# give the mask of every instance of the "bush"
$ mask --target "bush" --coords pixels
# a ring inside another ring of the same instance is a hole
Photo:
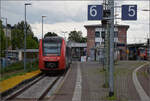
[[[10,65],[4,68],[0,68],[0,72],[2,73],[15,72],[13,71],[23,70],[24,69],[24,65],[23,61],[19,61],[21,62],[17,62]],[[30,63],[32,62],[28,62],[26,65],[26,72],[30,72],[31,71],[39,69],[38,68],[38,61],[33,61],[35,62]]]

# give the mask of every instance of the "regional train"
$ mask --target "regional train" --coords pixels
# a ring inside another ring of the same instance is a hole
[[[63,72],[68,69],[71,63],[71,48],[70,48],[62,37],[54,36],[56,37],[47,37],[40,40],[39,47],[39,68],[42,72],[59,71],[63,71]]]

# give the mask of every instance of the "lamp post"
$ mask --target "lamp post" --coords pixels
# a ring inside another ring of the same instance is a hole
[[[25,12],[24,17],[25,18],[24,21],[25,19],[24,24],[24,70],[26,70],[26,39],[27,29],[26,16],[26,6],[31,5],[31,3],[27,3],[23,4],[25,5],[25,10],[24,14]]]
[[[60,31],[62,32],[65,39],[66,42],[66,35],[65,34],[69,32],[66,31]]]
[[[1,18],[1,2],[2,4],[1,0],[0,1],[0,20]]]
[[[47,16],[42,16],[42,40],[43,38],[43,18]]]

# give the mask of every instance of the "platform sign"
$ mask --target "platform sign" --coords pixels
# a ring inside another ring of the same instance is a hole
[[[103,6],[101,5],[88,5],[88,20],[102,20],[103,14]]]
[[[122,5],[122,20],[137,20],[137,5]]]

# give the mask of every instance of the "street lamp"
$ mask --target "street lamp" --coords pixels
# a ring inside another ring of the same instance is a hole
[[[42,16],[42,40],[43,38],[43,18],[47,16]]]
[[[61,31],[61,34],[62,32],[65,39],[66,42],[66,35],[65,34],[69,32],[66,31]]]
[[[26,16],[26,6],[31,5],[31,3],[27,3],[23,4],[25,5],[25,10],[24,14],[25,12],[24,16],[25,20],[24,23],[24,70],[26,70],[26,39],[27,29]]]

